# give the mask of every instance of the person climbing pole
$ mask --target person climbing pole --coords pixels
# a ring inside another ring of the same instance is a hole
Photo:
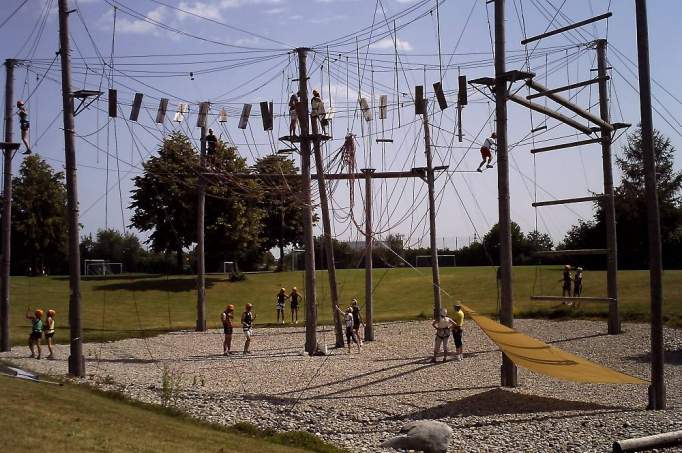
[[[223,327],[224,332],[223,351],[223,355],[227,355],[231,354],[231,346],[233,331],[233,326],[232,322],[234,318],[234,305],[230,304],[226,306],[226,308],[221,314],[221,320]]]
[[[296,287],[293,287],[291,292],[289,296],[290,301],[291,315],[292,323],[298,324],[298,320],[297,317],[298,313],[298,309],[301,297]]]
[[[205,139],[206,143],[206,148],[207,154],[208,156],[212,156],[216,151],[217,145],[217,141],[218,141],[215,135],[214,134],[212,129],[208,129],[208,134]]]
[[[44,314],[43,309],[36,309],[31,316],[30,311],[26,313],[26,318],[32,321],[31,332],[29,336],[28,343],[31,353],[30,358],[35,358],[39,360],[41,357],[41,339],[43,332],[43,323],[42,318]],[[34,348],[37,348],[38,355],[36,357]]]
[[[251,354],[249,348],[251,340],[253,333],[253,322],[256,316],[253,312],[253,306],[250,302],[245,305],[245,310],[241,316],[241,322],[243,331],[245,336],[245,340],[243,354]]]
[[[290,119],[289,135],[292,137],[296,136],[297,117],[296,106],[299,101],[299,97],[297,93],[293,93],[290,98],[288,105],[289,109]]]
[[[486,139],[483,144],[480,151],[483,160],[479,165],[477,169],[478,172],[482,172],[484,165],[488,168],[493,168],[492,161],[492,151],[495,150],[496,152],[496,133],[492,132],[491,136]]]
[[[26,111],[25,104],[22,100],[17,101],[18,115],[20,119],[20,126],[22,141],[27,149],[22,153],[25,155],[30,155],[32,152],[30,146],[29,135],[30,123],[28,119],[28,112]]]
[[[443,362],[447,362],[448,348],[448,342],[452,327],[453,329],[454,324],[453,320],[447,316],[447,308],[442,308],[440,312],[441,318],[433,321],[432,325],[436,332],[434,349],[433,358],[431,359],[431,363],[435,363],[442,344],[443,351]]]
[[[313,90],[313,97],[311,100],[311,117],[312,121],[319,121],[320,127],[321,125],[322,132],[326,134],[326,130],[327,122],[325,118],[326,113],[325,112],[324,102],[321,100],[320,94],[317,90]]]
[[[276,301],[277,323],[284,324],[284,314],[286,299],[290,297],[286,294],[286,290],[283,286],[278,293],[276,297]]]

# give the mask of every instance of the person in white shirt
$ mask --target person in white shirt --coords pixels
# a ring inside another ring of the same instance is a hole
[[[480,150],[481,154],[483,160],[482,161],[477,169],[478,172],[482,172],[482,169],[484,165],[488,168],[492,168],[491,162],[492,160],[492,150],[496,150],[496,134],[497,133],[493,132],[490,137],[485,140]]]
[[[325,118],[325,109],[324,104],[320,96],[320,94],[317,90],[313,90],[313,97],[311,100],[311,121],[318,121],[322,129],[322,133],[326,133],[327,122]]]
[[[440,350],[442,345],[444,355],[443,356],[443,362],[447,362],[448,348],[448,342],[451,330],[455,324],[453,320],[447,316],[447,308],[442,308],[440,312],[441,318],[432,322],[432,326],[436,331],[434,354],[431,362],[435,364],[437,355]]]

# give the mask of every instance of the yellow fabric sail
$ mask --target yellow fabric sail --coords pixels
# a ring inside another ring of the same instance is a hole
[[[587,383],[612,384],[648,384],[647,381],[605,367],[547,344],[537,339],[525,335],[477,313],[469,308],[462,306],[464,310],[494,343],[517,365],[538,373],[563,380]]]

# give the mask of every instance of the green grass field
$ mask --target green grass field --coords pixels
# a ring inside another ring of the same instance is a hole
[[[106,278],[84,279],[82,283],[83,316],[86,342],[155,334],[163,331],[194,328],[196,304],[195,282],[192,276],[123,275]],[[254,303],[258,324],[275,322],[275,295],[279,288],[296,286],[303,292],[303,272],[283,273],[251,274],[243,282],[227,282],[222,275],[210,275],[207,279],[207,316],[209,327],[218,327],[220,313],[229,302],[237,305],[239,313],[246,302]],[[432,302],[431,275],[430,268],[421,268],[418,272],[412,269],[378,269],[374,272],[375,320],[380,321],[430,317]],[[11,333],[14,344],[24,344],[29,330],[29,322],[24,317],[27,307],[53,308],[57,310],[57,342],[68,341],[68,277],[12,277],[11,298]],[[554,309],[554,302],[530,302],[529,295],[561,295],[561,270],[559,266],[538,268],[529,266],[514,268],[514,300],[516,317],[604,317],[607,312],[606,304],[584,304],[580,310]],[[441,268],[442,287],[453,297],[443,296],[444,305],[449,308],[456,298],[482,313],[495,313],[497,301],[497,288],[494,268],[490,267]],[[649,308],[649,286],[648,271],[620,271],[619,276],[621,307],[624,320],[647,321]],[[682,271],[665,271],[664,275],[665,317],[668,326],[682,326]],[[363,304],[364,296],[364,269],[338,270],[341,303],[346,305],[354,296]],[[331,315],[326,273],[320,270],[317,275],[318,309],[321,323],[329,323]],[[605,271],[585,271],[583,296],[602,296],[606,294]]]
[[[0,413],[0,443],[2,451],[17,453],[52,452],[60,451],[73,453],[108,452],[139,452],[232,453],[246,452],[281,453],[301,453],[306,452],[343,453],[343,451],[324,443],[308,434],[295,432],[278,434],[261,432],[247,426],[239,428],[222,428],[198,422],[187,417],[164,409],[127,401],[116,395],[106,395],[81,386],[69,384],[59,386],[18,380],[0,375],[0,392],[3,396],[3,409]],[[303,445],[299,448],[286,445]]]

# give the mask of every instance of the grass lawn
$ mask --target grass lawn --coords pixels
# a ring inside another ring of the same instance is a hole
[[[93,452],[136,452],[235,453],[241,452],[288,453],[318,452],[339,453],[343,451],[327,445],[309,435],[298,433],[287,433],[275,435],[260,432],[261,438],[240,434],[248,430],[219,428],[192,420],[187,417],[138,403],[133,403],[80,386],[68,384],[61,386],[18,380],[0,375],[0,392],[3,396],[0,414],[0,443],[2,451],[17,453],[52,452],[88,453]],[[296,448],[285,445],[295,443],[301,446],[301,440],[315,445],[314,449]]]
[[[104,278],[84,279],[82,283],[83,316],[86,342],[155,334],[162,331],[194,328],[196,300],[195,282],[192,276],[121,275]],[[282,273],[249,274],[243,282],[227,282],[221,274],[207,277],[207,316],[209,327],[220,327],[219,314],[229,302],[237,305],[238,317],[244,303],[250,302],[255,305],[258,324],[275,322],[275,295],[279,288],[297,286],[303,293],[303,272],[286,272]],[[380,321],[429,317],[432,310],[431,268],[401,269],[377,269],[374,273],[375,320]],[[27,306],[57,309],[57,342],[68,342],[68,277],[11,277],[11,333],[14,344],[25,344],[30,322],[24,318]],[[561,295],[561,270],[559,266],[529,267],[514,268],[514,301],[516,316],[549,317],[575,316],[606,317],[607,304],[584,304],[580,310],[554,309],[554,302],[530,302],[529,295]],[[496,312],[497,296],[496,273],[493,267],[441,268],[442,287],[453,297],[443,296],[443,303],[449,308],[456,298],[480,312],[490,314]],[[621,310],[625,320],[647,321],[649,309],[649,271],[620,271],[619,275]],[[669,270],[664,272],[664,315],[668,325],[682,326],[682,270]],[[364,269],[338,270],[340,297],[343,305],[356,296],[362,305],[364,298]],[[331,314],[326,271],[317,271],[318,311],[321,322],[330,322]],[[585,271],[583,296],[602,296],[606,294],[605,271]],[[289,317],[288,305],[285,314]]]

